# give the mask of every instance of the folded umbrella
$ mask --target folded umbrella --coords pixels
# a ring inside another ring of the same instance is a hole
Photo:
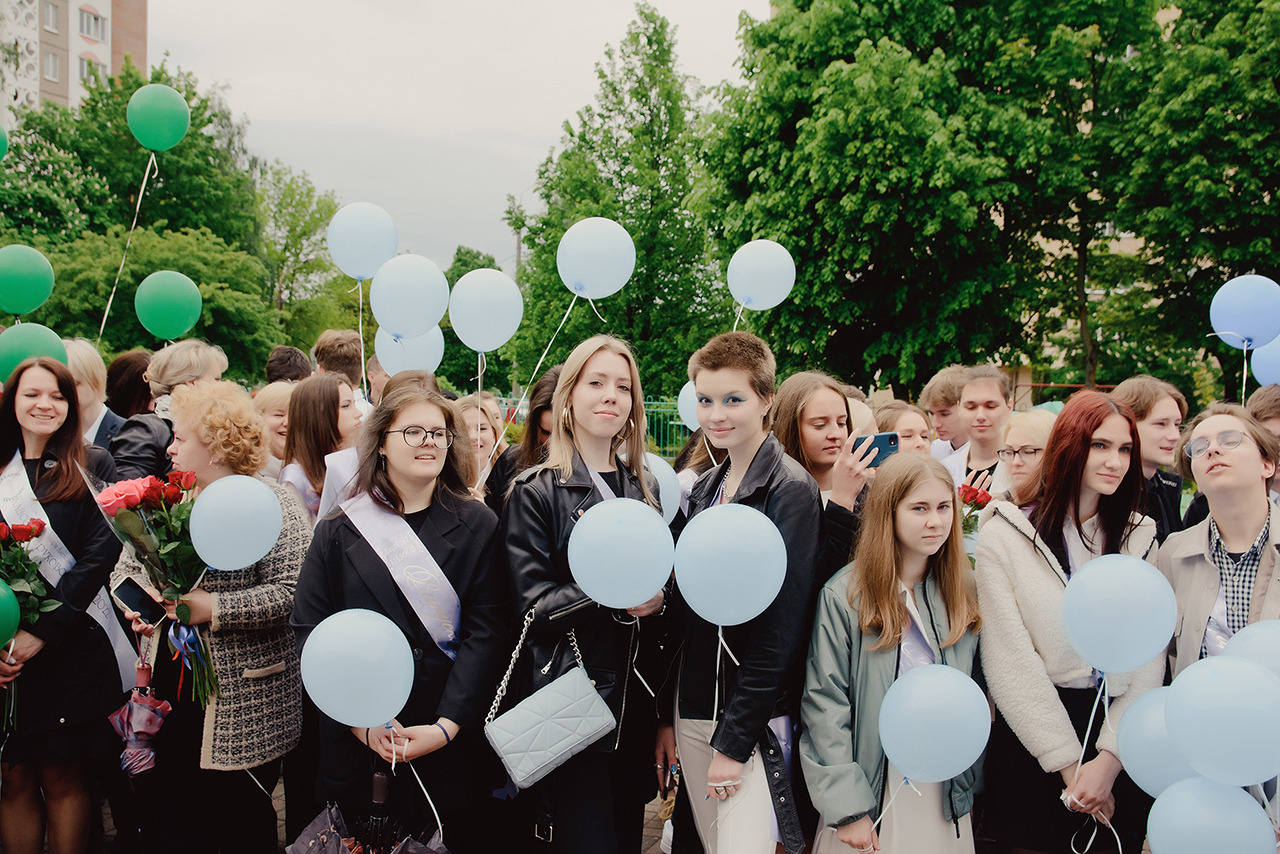
[[[164,719],[171,710],[170,703],[151,695],[151,666],[138,664],[137,683],[125,705],[109,716],[109,720],[116,731],[125,741],[125,748],[121,755],[121,767],[131,777],[154,768],[155,756],[151,741],[160,728]]]

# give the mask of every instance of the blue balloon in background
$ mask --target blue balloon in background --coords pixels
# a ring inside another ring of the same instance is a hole
[[[255,477],[232,475],[219,478],[201,490],[191,511],[190,524],[192,544],[200,558],[212,569],[229,571],[248,567],[264,557],[279,541],[283,520],[283,512],[277,496],[265,482]]]
[[[953,667],[936,664],[914,667],[894,681],[885,694],[879,713],[879,728],[881,743],[889,760],[904,777],[918,782],[943,782],[962,774],[978,760],[987,744],[991,725],[990,711],[985,695],[970,676]]]
[[[1242,789],[1198,777],[1171,784],[1156,800],[1149,814],[1147,828],[1152,854],[1204,854],[1209,851],[1236,854],[1275,854],[1276,843],[1270,820],[1258,802]]]
[[[642,605],[658,593],[670,577],[675,547],[671,531],[656,510],[643,502],[627,498],[615,498],[596,504],[574,523],[567,547],[567,557],[574,579],[586,594],[600,604],[610,608],[626,609]]]
[[[789,294],[795,284],[796,272],[794,260],[786,248],[772,240],[755,240],[741,246],[733,255],[727,269],[727,283],[733,297],[745,308],[753,310],[769,309],[781,303]]]
[[[1069,642],[1085,661],[1104,673],[1133,671],[1165,652],[1176,625],[1177,609],[1175,594],[1168,582],[1156,568],[1140,558],[1115,554],[1093,559],[1072,574],[1062,600],[1063,623]]]
[[[334,614],[321,621],[310,633],[304,645],[301,658],[301,676],[308,694],[322,712],[333,720],[351,727],[379,727],[392,720],[401,712],[412,690],[414,677],[414,658],[408,640],[392,621],[380,613],[362,609],[349,609]]]
[[[1264,667],[1274,675],[1280,678],[1280,620],[1268,620],[1251,624],[1234,634],[1226,645],[1222,654],[1244,658]]]
[[[697,394],[695,385],[693,381],[688,381],[680,390],[677,402],[678,414],[683,424],[691,431],[696,431],[701,427],[697,417]]]
[[[1251,358],[1251,366],[1254,377],[1261,385],[1280,384],[1280,336],[1267,344],[1255,350]]]
[[[785,542],[773,521],[758,510],[740,504],[721,504],[700,512],[684,528],[675,549],[675,572],[681,595],[694,612],[712,624],[730,626],[747,622],[762,613],[774,600],[781,588],[786,575],[787,555]]]
[[[664,459],[652,453],[646,453],[646,466],[658,481],[659,489],[659,498],[662,509],[662,516],[665,523],[669,525],[673,520],[680,507],[681,488],[677,474],[670,464]]]
[[[327,232],[327,247],[334,262],[346,275],[361,280],[370,279],[395,255],[398,243],[397,231],[391,216],[379,206],[364,201],[345,205],[331,219]]]
[[[449,301],[449,318],[452,328],[464,345],[478,352],[490,352],[496,350],[508,341],[519,328],[523,313],[523,297],[516,283],[502,271],[493,269],[476,269],[462,276],[455,285]]]
[[[1229,280],[1214,295],[1210,308],[1211,325],[1223,342],[1237,349],[1258,349],[1280,336],[1280,284],[1266,277],[1257,275],[1244,275]]]
[[[1165,717],[1167,729],[1174,743],[1190,765],[1201,775],[1228,785],[1246,786],[1272,779],[1280,769],[1280,738],[1275,737],[1277,711],[1280,707],[1280,680],[1261,665],[1239,656],[1221,655],[1197,661],[1181,672],[1172,683],[1166,703]]]
[[[557,248],[557,270],[562,281],[569,290],[581,297],[597,299],[609,296],[620,290],[632,276],[636,262],[636,252],[633,240],[625,228],[613,220],[601,217],[592,217],[577,222],[565,232]]]
[[[1144,692],[1126,708],[1117,731],[1119,756],[1126,772],[1136,784],[1153,797],[1159,797],[1171,784],[1199,776],[1178,750],[1168,732],[1165,719],[1166,702],[1171,689],[1167,686]]]
[[[435,263],[423,256],[404,254],[392,258],[382,265],[375,275],[369,291],[370,307],[381,328],[394,337],[410,339],[425,335],[441,321],[448,307],[449,291],[446,276]]]
[[[397,340],[386,330],[379,328],[375,335],[375,351],[379,364],[390,377],[404,370],[422,370],[434,373],[442,360],[445,346],[443,331],[439,326],[435,326],[422,336]]]

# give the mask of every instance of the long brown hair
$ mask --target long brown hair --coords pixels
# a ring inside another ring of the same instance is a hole
[[[811,464],[804,451],[800,428],[807,405],[819,391],[825,388],[835,393],[840,400],[846,419],[846,434],[853,429],[848,400],[844,393],[844,385],[828,375],[817,371],[806,371],[791,375],[778,387],[773,408],[773,432],[787,454],[802,464],[806,470],[812,472]]]
[[[614,437],[611,452],[625,455],[625,465],[638,479],[646,502],[656,507],[657,503],[647,483],[643,467],[647,449],[645,441],[647,426],[638,367],[630,348],[621,340],[609,335],[596,335],[579,344],[565,361],[554,393],[552,406],[553,420],[551,436],[547,444],[547,457],[543,467],[558,471],[564,478],[572,475],[575,446],[571,431],[565,424],[572,419],[571,396],[581,376],[586,363],[593,355],[603,350],[622,356],[628,364],[632,383],[630,394],[632,404],[627,426]]]
[[[85,444],[80,424],[79,407],[74,378],[67,366],[52,358],[42,356],[25,359],[14,369],[4,386],[4,393],[0,401],[0,468],[8,464],[16,452],[21,453],[24,449],[23,434],[16,415],[16,398],[21,378],[31,368],[42,368],[54,375],[59,391],[68,405],[67,418],[46,443],[45,456],[52,456],[57,464],[51,469],[40,468],[39,476],[42,481],[51,483],[49,491],[41,501],[46,502],[79,500],[85,493],[87,487],[79,470],[86,462]]]
[[[339,449],[343,441],[338,425],[338,409],[341,397],[340,385],[350,385],[345,378],[332,374],[317,374],[298,383],[290,398],[288,413],[288,427],[283,464],[297,462],[306,475],[313,489],[318,493],[322,490],[326,469],[325,456]]]
[[[847,592],[849,603],[859,611],[859,626],[862,632],[879,631],[880,639],[871,649],[889,649],[899,644],[910,622],[910,615],[899,594],[899,570],[902,558],[895,525],[897,508],[914,489],[931,479],[945,484],[950,494],[955,495],[954,483],[946,468],[938,461],[925,454],[899,454],[891,457],[879,469],[870,487],[863,512],[862,531],[856,550],[854,570],[850,577]],[[960,510],[956,506],[948,538],[939,551],[927,559],[926,574],[934,577],[940,590],[951,631],[945,641],[939,639],[943,648],[956,644],[968,631],[980,629],[981,619],[971,577],[970,565],[964,549]]]
[[[563,365],[556,365],[547,370],[537,381],[530,392],[528,415],[525,422],[524,434],[518,446],[517,474],[539,463],[544,459],[546,451],[545,445],[539,441],[539,424],[542,413],[552,411],[553,397]]]
[[[1103,535],[1103,554],[1117,553],[1135,525],[1134,518],[1140,513],[1143,502],[1144,479],[1142,473],[1140,440],[1133,414],[1127,406],[1105,393],[1084,389],[1073,394],[1055,420],[1046,448],[1038,482],[1027,502],[1035,505],[1029,518],[1040,537],[1054,549],[1063,546],[1063,526],[1070,518],[1079,530],[1079,504],[1085,468],[1091,451],[1092,437],[1106,419],[1113,415],[1121,415],[1127,422],[1132,445],[1129,467],[1114,494],[1099,496],[1098,515]]]
[[[369,494],[373,500],[396,513],[403,513],[403,499],[380,460],[380,450],[385,442],[391,425],[402,410],[417,403],[429,403],[439,408],[443,414],[446,428],[454,434],[454,442],[445,454],[444,465],[436,482],[435,496],[448,495],[459,500],[472,500],[467,489],[475,480],[475,461],[462,421],[452,403],[439,393],[425,388],[418,384],[401,384],[385,395],[364,424],[359,442],[359,463],[357,477],[360,490]]]

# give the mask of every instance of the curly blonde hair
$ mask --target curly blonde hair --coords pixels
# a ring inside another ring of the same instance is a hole
[[[208,451],[236,474],[256,475],[266,463],[265,424],[248,393],[233,382],[221,381],[192,386],[185,385],[174,388],[170,412],[177,418],[182,419]]]

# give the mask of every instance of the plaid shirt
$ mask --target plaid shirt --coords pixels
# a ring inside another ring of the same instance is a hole
[[[1209,529],[1210,547],[1212,559],[1220,574],[1220,582],[1227,608],[1227,621],[1232,632],[1238,632],[1247,625],[1254,586],[1264,549],[1269,540],[1270,515],[1260,534],[1251,547],[1236,560],[1228,553],[1215,522],[1211,517]]]

